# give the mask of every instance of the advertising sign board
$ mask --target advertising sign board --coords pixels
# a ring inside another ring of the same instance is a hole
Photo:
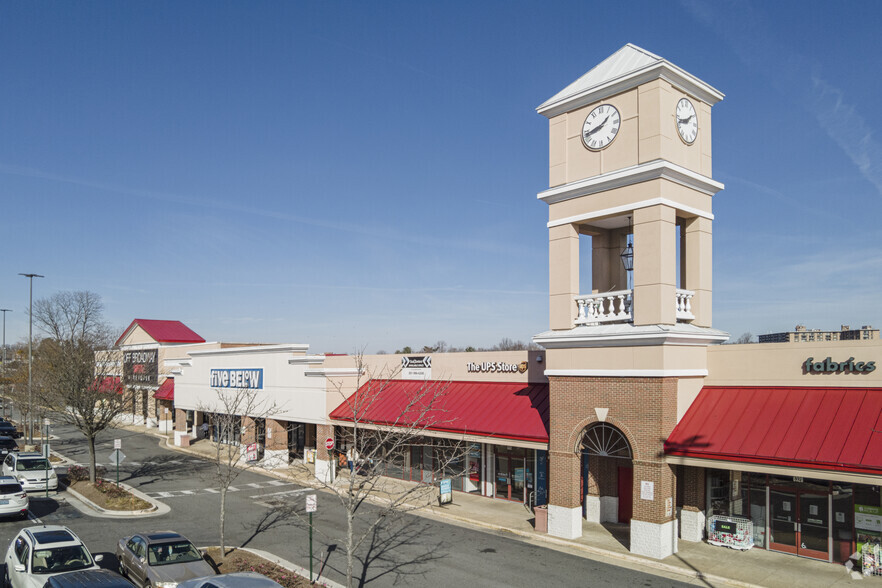
[[[126,385],[150,385],[154,386],[158,384],[158,349],[148,349],[146,350],[132,350],[123,352],[123,383]]]

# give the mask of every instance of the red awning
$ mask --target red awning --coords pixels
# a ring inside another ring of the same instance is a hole
[[[704,387],[665,443],[665,453],[669,455],[858,473],[882,474],[882,388],[756,387]]]
[[[544,443],[548,442],[549,419],[548,384],[538,384],[486,382],[460,382],[400,380],[371,380],[329,414],[332,420],[387,425],[409,426],[411,422],[430,431]],[[433,396],[437,399],[428,410],[421,409]]]
[[[154,398],[164,400],[174,400],[174,378],[168,377],[170,378],[166,378],[154,395]]]

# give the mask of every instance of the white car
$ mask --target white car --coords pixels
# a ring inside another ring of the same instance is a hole
[[[21,530],[10,544],[5,557],[6,568],[5,575],[5,585],[14,588],[42,588],[50,577],[67,572],[90,569],[99,569],[95,561],[100,561],[102,556],[93,558],[89,551],[79,538],[68,527],[53,525],[30,526]]]
[[[28,516],[29,502],[28,495],[16,478],[9,476],[0,476],[0,515],[15,515],[24,518]]]
[[[57,474],[48,459],[44,458],[40,453],[34,452],[9,453],[3,461],[2,470],[2,475],[15,477],[26,491],[38,491],[47,489],[47,477],[49,490],[57,490],[58,484]]]

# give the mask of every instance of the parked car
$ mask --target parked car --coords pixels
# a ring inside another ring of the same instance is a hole
[[[185,537],[173,531],[163,531],[150,533],[141,533],[125,537],[118,542],[116,552],[122,575],[128,577],[132,582],[141,587],[154,586],[175,586],[181,581],[208,576],[216,575],[215,571],[204,559],[200,551]]]
[[[0,435],[7,436],[11,437],[15,439],[23,437],[23,432],[18,431],[17,427],[11,423],[7,421],[0,421]]]
[[[50,578],[42,588],[133,588],[133,584],[118,574],[112,571],[104,569],[93,569],[64,573]]]
[[[93,557],[80,539],[67,527],[55,525],[41,525],[23,528],[10,543],[5,558],[6,567],[5,576],[5,585],[14,588],[42,588],[52,576],[67,572],[98,568],[96,561],[100,561],[102,556]]]
[[[43,490],[47,488],[47,477],[49,490],[57,490],[58,484],[57,474],[49,461],[38,452],[20,452],[18,453],[9,453],[4,460],[0,473],[17,478],[25,490]]]
[[[236,572],[194,579],[179,583],[176,588],[272,588],[281,587],[282,585],[256,572]]]
[[[29,501],[27,493],[16,478],[11,476],[0,476],[0,515],[16,515],[22,518],[26,518],[28,513],[29,505]]]
[[[4,456],[11,452],[18,452],[19,450],[18,444],[12,437],[6,436],[0,436],[0,455]]]

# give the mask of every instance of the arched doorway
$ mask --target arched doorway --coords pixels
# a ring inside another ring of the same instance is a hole
[[[605,422],[600,422],[587,427],[583,432],[581,440],[583,514],[589,521],[598,522],[629,523],[632,515],[633,493],[633,471],[631,446],[624,434],[616,427]]]

